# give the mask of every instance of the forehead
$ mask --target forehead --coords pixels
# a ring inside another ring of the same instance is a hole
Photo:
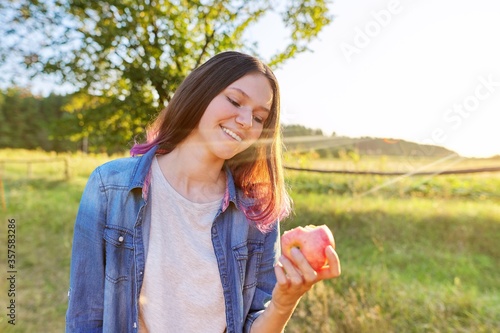
[[[271,108],[273,100],[273,90],[269,81],[269,79],[262,74],[256,73],[248,74],[230,84],[227,88],[228,89],[236,91],[243,95],[254,103],[264,108],[269,109]]]

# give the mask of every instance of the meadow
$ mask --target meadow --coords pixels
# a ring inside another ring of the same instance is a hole
[[[282,231],[299,225],[326,224],[333,230],[342,264],[342,276],[335,280],[318,283],[302,300],[285,331],[290,333],[369,332],[500,332],[500,281],[498,275],[500,265],[500,172],[458,175],[398,176],[388,177],[378,176],[309,173],[287,170],[287,177],[295,207],[294,215],[282,223]],[[88,176],[96,166],[117,156],[71,154],[57,155],[42,151],[0,150],[0,159],[18,159],[64,157],[69,161],[69,180],[65,180],[63,163],[33,164],[30,179],[25,164],[0,164],[5,210],[1,206],[0,250],[2,277],[0,281],[0,332],[63,332],[64,326],[73,225],[80,197]],[[353,156],[336,159],[320,160],[306,154],[290,155],[286,157],[288,165],[334,169],[367,170],[398,170],[410,173],[415,170],[499,166],[500,160],[447,159]],[[7,311],[9,282],[7,278],[7,219],[16,220],[16,325],[8,325]]]

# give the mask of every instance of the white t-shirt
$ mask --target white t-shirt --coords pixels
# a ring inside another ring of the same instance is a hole
[[[225,307],[221,280],[211,238],[211,227],[222,200],[206,203],[194,203],[180,195],[165,179],[155,157],[152,167],[151,196],[150,200],[151,210],[151,222],[144,278],[139,301],[139,332],[164,332],[223,333],[226,327]]]

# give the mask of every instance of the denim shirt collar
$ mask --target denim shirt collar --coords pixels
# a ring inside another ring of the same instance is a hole
[[[132,177],[128,191],[130,191],[136,188],[143,188],[145,185],[145,189],[143,190],[143,196],[146,200],[147,196],[147,192],[149,188],[150,174],[151,167],[153,159],[158,148],[158,146],[154,146],[146,153],[140,159],[139,163],[137,163],[135,169],[132,173]]]

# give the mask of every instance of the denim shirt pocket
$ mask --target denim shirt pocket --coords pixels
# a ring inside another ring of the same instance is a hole
[[[107,225],[104,230],[105,250],[105,256],[106,260],[105,267],[105,274],[108,281],[115,283],[128,280],[131,273],[131,267],[133,259],[133,235],[131,231],[122,227],[110,225]]]
[[[261,241],[256,241],[248,240],[240,244],[233,247],[233,252],[235,256],[237,262],[239,274],[240,282],[244,292],[250,288],[254,288],[257,284],[257,276],[260,263],[261,262],[264,249],[264,243]]]

